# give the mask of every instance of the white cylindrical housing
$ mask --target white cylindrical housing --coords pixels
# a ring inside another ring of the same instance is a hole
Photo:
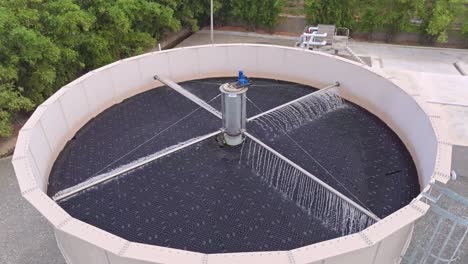
[[[238,145],[242,143],[242,134],[245,130],[246,124],[246,91],[249,89],[245,87],[238,88],[235,83],[226,83],[221,86],[220,89],[222,93],[222,118],[224,135],[224,139],[226,144],[232,146]]]

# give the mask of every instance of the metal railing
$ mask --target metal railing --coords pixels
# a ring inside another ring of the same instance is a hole
[[[430,211],[417,225],[419,224],[420,231],[413,236],[412,246],[402,258],[402,263],[409,264],[435,264],[444,263],[448,264],[457,263],[461,263],[460,255],[462,253],[462,245],[467,242],[466,240],[468,233],[468,215],[459,215],[457,208],[461,208],[462,214],[468,213],[468,199],[448,188],[440,186],[433,182],[428,190],[421,194],[421,199],[425,199],[426,203],[431,203]],[[445,205],[446,208],[441,208]]]

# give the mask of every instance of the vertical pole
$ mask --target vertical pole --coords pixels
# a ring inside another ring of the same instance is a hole
[[[211,18],[211,43],[214,44],[214,34],[213,29],[214,31],[214,24],[213,26],[214,20],[214,16],[213,12],[214,14],[213,0],[211,0],[211,12],[210,10]]]

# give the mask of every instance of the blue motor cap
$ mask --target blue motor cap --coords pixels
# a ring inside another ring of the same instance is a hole
[[[243,71],[241,70],[240,69],[238,76],[238,85],[241,86],[241,87],[250,85],[250,82],[246,76],[245,76]]]

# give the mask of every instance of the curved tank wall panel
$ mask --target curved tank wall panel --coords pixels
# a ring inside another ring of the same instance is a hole
[[[319,87],[340,82],[344,97],[375,114],[397,133],[411,153],[419,173],[421,186],[425,186],[432,179],[448,180],[450,156],[448,146],[439,143],[438,136],[445,133],[443,124],[430,118],[426,113],[430,106],[423,105],[387,78],[362,65],[332,56],[306,50],[265,45],[232,44],[228,45],[211,45],[177,49],[151,53],[119,61],[89,73],[64,87],[39,107],[20,132],[17,147],[12,161],[23,196],[54,226],[57,242],[68,264],[82,264],[105,263],[111,264],[176,263],[306,263],[310,264],[373,263],[397,263],[411,233],[414,222],[426,213],[429,206],[416,199],[408,205],[361,232],[289,251],[224,254],[204,254],[140,244],[130,242],[73,218],[45,194],[50,170],[58,154],[65,145],[84,124],[104,110],[128,97],[163,84],[153,80],[155,73],[177,82],[212,77],[234,76],[240,68],[251,77],[278,79]]]

